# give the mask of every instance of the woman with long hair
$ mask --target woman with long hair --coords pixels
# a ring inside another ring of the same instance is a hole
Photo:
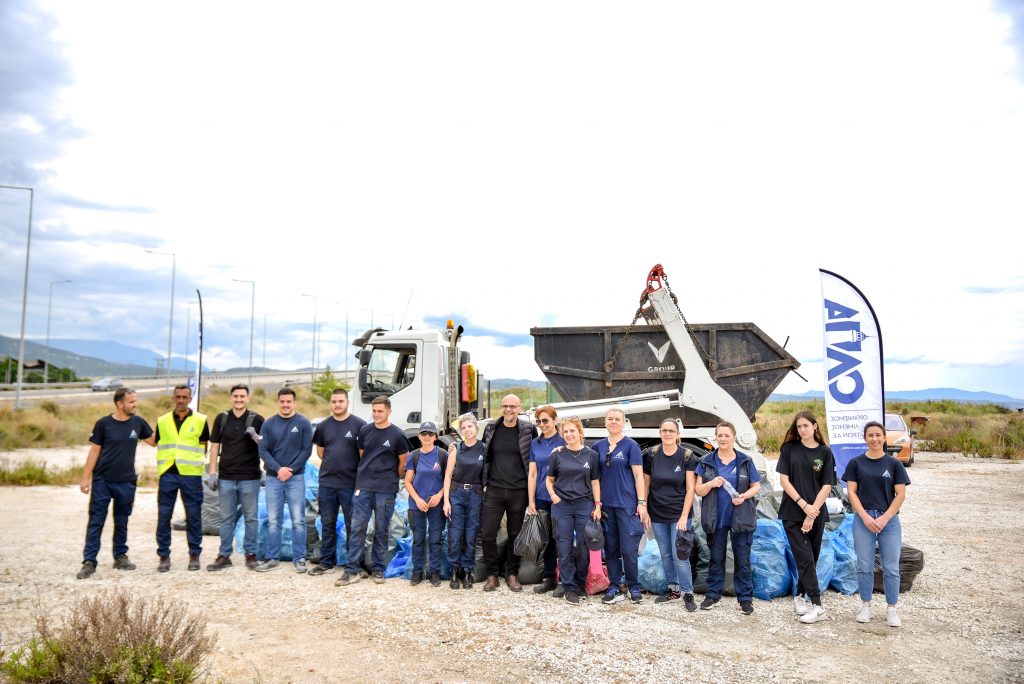
[[[887,603],[886,622],[890,627],[901,627],[901,622],[897,607],[900,580],[899,565],[902,541],[899,513],[906,497],[906,486],[911,483],[903,463],[885,451],[886,438],[884,425],[872,420],[865,425],[864,435],[868,450],[850,461],[842,477],[847,484],[849,500],[854,510],[853,533],[856,556],[859,594],[863,604],[856,618],[858,622],[868,623],[872,616],[871,600],[874,583],[874,561],[876,545],[880,551],[883,574],[883,585]]]
[[[779,474],[784,493],[778,516],[782,523],[797,565],[798,577],[797,593],[794,599],[795,610],[801,621],[808,624],[827,619],[827,614],[821,603],[821,594],[816,571],[825,524],[828,518],[825,502],[836,480],[834,458],[821,433],[816,417],[810,411],[801,411],[795,416],[784,437],[776,470]]]

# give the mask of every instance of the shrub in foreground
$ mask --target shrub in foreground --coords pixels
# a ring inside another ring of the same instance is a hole
[[[12,682],[125,684],[146,682],[183,684],[195,681],[202,673],[204,661],[215,644],[215,637],[207,633],[205,620],[188,613],[183,605],[163,598],[145,598],[123,591],[112,591],[81,599],[53,626],[45,616],[37,617],[36,628],[38,636],[0,661],[0,669]]]

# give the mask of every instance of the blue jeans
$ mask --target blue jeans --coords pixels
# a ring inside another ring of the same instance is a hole
[[[682,560],[678,560],[676,552],[676,539],[679,531],[676,522],[664,523],[652,521],[651,525],[657,542],[666,580],[670,589],[675,588],[682,593],[693,593],[691,566],[689,558]],[[687,520],[687,529],[692,529],[692,521]],[[710,587],[710,576],[709,574],[708,586]]]
[[[483,501],[483,493],[477,489],[467,489],[457,483],[452,482],[449,494],[451,509],[448,539],[449,545],[448,556],[454,571],[459,568],[471,573],[475,570],[476,548],[476,539],[481,523],[481,513]]]
[[[419,510],[414,503],[410,500],[409,515],[409,521],[413,532],[412,555],[412,573],[422,573],[424,568],[427,537],[429,533],[429,573],[440,573],[442,564],[442,534],[445,520],[442,503],[430,509],[425,513]]]
[[[730,527],[719,528],[711,535],[710,546],[710,562],[707,580],[707,589],[706,596],[713,599],[720,599],[724,588],[725,574],[725,563],[727,538],[731,538],[734,558],[734,588],[738,602],[749,602],[753,600],[753,586],[750,559],[753,532],[741,533],[734,533]]]
[[[535,504],[538,511],[547,511],[549,514],[549,537],[543,553],[543,579],[549,579],[554,580],[556,576],[557,560],[557,544],[555,538],[555,527],[554,522],[551,516],[552,504],[549,500],[536,499]]]
[[[857,558],[857,573],[859,593],[863,602],[871,602],[874,580],[874,563],[876,543],[880,551],[883,574],[883,586],[888,606],[895,606],[898,602],[900,578],[899,562],[901,551],[901,525],[899,515],[894,516],[878,534],[869,531],[859,516],[854,515],[853,532],[855,550]],[[868,515],[877,518],[885,511],[867,510]]]
[[[349,536],[346,572],[358,574],[365,555],[365,539],[371,513],[374,517],[374,533],[371,570],[382,572],[386,569],[386,556],[388,549],[389,526],[394,509],[396,494],[358,490],[353,495],[351,535]]]
[[[113,558],[128,554],[127,531],[128,519],[132,511],[136,489],[136,484],[132,482],[110,482],[94,479],[92,483],[89,504],[89,514],[86,538],[82,560],[96,563],[101,543],[101,536],[110,504],[113,500],[114,529],[113,534]]]
[[[640,541],[644,533],[643,525],[635,511],[631,511],[620,507],[610,507],[604,511],[605,557],[607,563],[610,585],[617,587],[623,582],[623,573],[629,589],[639,591],[641,587],[638,576],[638,553]]]
[[[346,533],[346,541],[351,535],[352,509],[352,501],[354,493],[354,487],[341,488],[331,487],[320,483],[318,497],[322,529],[322,536],[320,560],[320,565],[327,567],[335,567],[337,560],[337,518],[339,507],[342,511]]]
[[[186,533],[190,556],[197,556],[201,554],[202,530],[202,512],[203,490],[202,477],[198,475],[183,476],[178,473],[165,472],[159,479],[158,492],[158,518],[156,530],[157,553],[161,558],[170,556],[171,536],[171,519],[179,490],[185,512],[187,528]]]
[[[268,523],[267,559],[280,560],[281,528],[284,506],[287,502],[291,523],[292,561],[304,560],[306,552],[305,493],[304,474],[297,474],[283,482],[268,474],[265,487]]]
[[[229,557],[232,553],[235,529],[239,515],[239,505],[241,508],[241,515],[244,519],[243,551],[247,554],[255,554],[257,546],[258,524],[258,498],[260,487],[260,479],[253,480],[219,480],[219,509],[221,517],[219,555]]]
[[[585,537],[585,527],[594,509],[594,503],[589,499],[579,499],[574,502],[562,501],[552,506],[553,522],[556,528],[556,539],[558,551],[560,579],[566,593],[582,593],[585,589],[585,582],[589,566],[589,554],[585,548],[580,549],[578,556],[573,547],[573,534],[582,548]]]

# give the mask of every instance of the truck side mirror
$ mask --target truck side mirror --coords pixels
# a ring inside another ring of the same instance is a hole
[[[360,366],[368,366],[372,354],[372,350],[364,349],[359,351],[357,356]]]

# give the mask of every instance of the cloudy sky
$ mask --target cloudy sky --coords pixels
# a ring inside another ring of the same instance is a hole
[[[109,339],[166,353],[172,258],[143,251],[176,252],[175,352],[184,355],[189,300],[201,289],[206,318],[206,365],[221,368],[247,365],[251,286],[231,279],[256,280],[256,363],[260,362],[265,313],[268,365],[287,368],[310,363],[313,310],[323,323],[320,361],[344,367],[346,315],[353,334],[373,322],[386,327],[457,318],[470,332],[474,360],[489,377],[542,378],[532,359],[531,325],[627,325],[651,265],[662,262],[690,322],[754,321],[800,360],[809,383],[791,376],[780,390],[822,389],[819,267],[841,273],[867,294],[881,322],[889,390],[950,386],[1024,396],[1024,255],[1018,244],[1024,217],[1024,9],[1012,1],[646,3],[568,2],[208,3],[5,1],[0,4],[0,183],[36,188],[26,336],[43,339],[50,282],[71,279],[54,290],[53,337]],[[27,220],[27,193],[0,189],[0,334],[18,336]]]

